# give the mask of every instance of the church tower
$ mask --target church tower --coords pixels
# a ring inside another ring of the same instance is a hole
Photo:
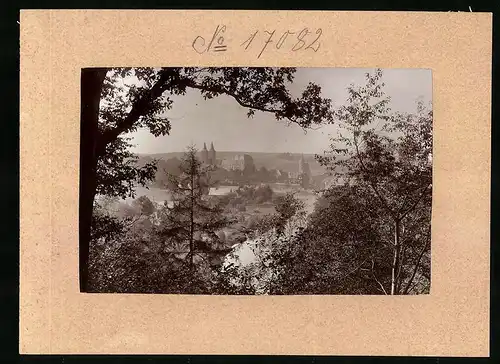
[[[212,141],[211,146],[208,155],[209,163],[213,165],[216,165],[216,152],[214,148],[213,142]]]
[[[299,162],[299,175],[300,183],[303,188],[308,188],[310,183],[311,175],[309,164],[305,161],[303,153]]]
[[[201,162],[207,164],[208,164],[209,160],[207,147],[205,142],[202,150],[201,153]]]

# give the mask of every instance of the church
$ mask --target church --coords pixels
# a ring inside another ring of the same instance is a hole
[[[210,150],[207,150],[206,144],[205,142],[202,151],[201,149],[200,156],[201,162],[208,165],[216,165],[217,163],[216,156],[216,152],[214,148],[213,141],[211,144]]]
[[[200,152],[200,160],[203,164],[213,166],[218,166],[228,171],[241,171],[246,174],[250,174],[255,173],[256,169],[253,158],[248,154],[238,154],[231,157],[217,160],[217,157],[213,142],[212,142],[209,150],[204,142],[203,148]]]

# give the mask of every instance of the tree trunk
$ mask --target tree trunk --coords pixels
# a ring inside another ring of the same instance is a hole
[[[393,260],[392,266],[391,283],[391,295],[395,295],[398,294],[397,285],[397,278],[398,268],[400,264],[400,256],[401,234],[401,228],[400,224],[401,224],[400,220],[395,220],[395,232],[394,241]]]
[[[100,96],[103,83],[107,70],[103,68],[95,68],[91,69],[83,69],[81,75],[81,126],[80,149],[80,194],[79,217],[79,252],[80,292],[88,292],[89,268],[89,247],[91,235],[91,228],[94,198],[96,194],[96,184],[97,152],[99,133],[98,124]]]

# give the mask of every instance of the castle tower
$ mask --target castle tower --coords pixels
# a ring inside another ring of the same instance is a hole
[[[216,152],[214,148],[213,142],[212,141],[211,146],[208,155],[209,163],[213,165],[217,164],[216,163]]]
[[[208,164],[208,158],[209,160],[208,151],[206,145],[206,143],[205,142],[202,150],[201,153],[201,162],[207,164]]]

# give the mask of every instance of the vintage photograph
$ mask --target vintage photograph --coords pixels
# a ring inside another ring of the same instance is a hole
[[[217,67],[89,68],[81,70],[81,105],[79,247],[80,288],[81,292],[228,295],[408,295],[429,294],[431,287],[432,136],[432,72],[428,69]]]

